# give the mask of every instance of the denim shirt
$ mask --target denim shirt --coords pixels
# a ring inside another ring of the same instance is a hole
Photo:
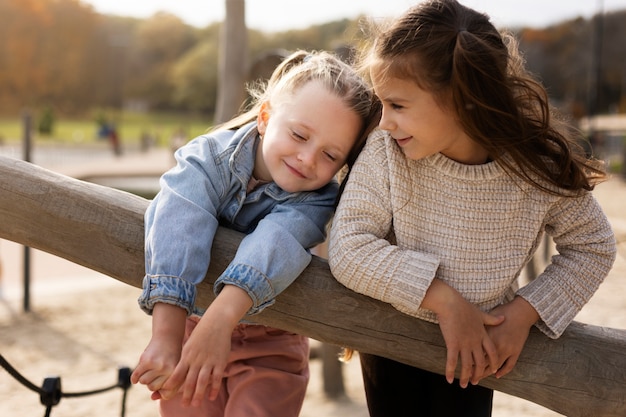
[[[214,291],[217,295],[226,283],[246,290],[254,304],[247,314],[254,314],[273,304],[276,296],[292,283],[309,264],[311,255],[308,249],[325,240],[325,227],[333,213],[338,187],[336,180],[316,191],[291,193],[283,190],[274,182],[264,183],[247,194],[246,189],[252,174],[258,140],[257,123],[251,123],[237,130],[220,131],[197,137],[175,152],[177,165],[160,178],[161,190],[150,204],[145,214],[145,254],[146,274],[143,281],[143,291],[139,298],[139,306],[150,315],[156,302],[172,304],[185,309],[188,314],[202,314],[203,310],[195,307],[196,285],[204,279],[210,262],[212,244],[219,224],[245,234],[233,260],[215,283]]]

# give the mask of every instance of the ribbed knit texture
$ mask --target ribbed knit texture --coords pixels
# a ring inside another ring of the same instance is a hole
[[[513,298],[516,292],[530,302],[540,315],[539,328],[550,337],[558,337],[593,294],[609,272],[615,258],[616,249],[614,236],[606,217],[591,193],[586,192],[575,198],[555,196],[541,191],[508,174],[495,162],[479,165],[463,165],[438,154],[416,161],[408,160],[393,140],[382,130],[371,135],[351,174],[333,222],[329,251],[330,268],[338,281],[355,291],[389,303],[406,314],[436,322],[434,314],[419,307],[432,280],[437,277],[455,288],[469,301],[485,312]],[[537,279],[518,291],[518,277],[541,241],[544,230],[551,234],[560,253]]]

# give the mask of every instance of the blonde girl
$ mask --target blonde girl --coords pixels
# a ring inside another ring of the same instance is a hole
[[[176,152],[177,165],[161,177],[161,190],[149,207],[145,216],[145,247],[146,269],[143,292],[139,300],[141,308],[152,315],[152,337],[132,375],[132,382],[144,384],[153,392],[152,399],[160,399],[161,416],[298,416],[308,383],[308,339],[303,336],[264,326],[251,324],[248,318],[273,304],[276,298],[307,266],[311,258],[309,249],[325,240],[325,227],[333,212],[340,187],[334,177],[342,167],[352,165],[377,115],[371,90],[354,70],[331,54],[299,51],[292,54],[276,69],[265,89],[259,92],[251,110],[212,132],[195,139]],[[219,224],[246,233],[232,262],[215,282],[216,298],[204,312],[195,305],[196,287],[204,278],[211,259],[211,247]]]

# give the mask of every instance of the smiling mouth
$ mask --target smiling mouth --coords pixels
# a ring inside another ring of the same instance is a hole
[[[402,146],[409,142],[412,138],[411,136],[407,136],[409,137],[399,138],[394,138],[394,140],[399,144],[397,145]]]
[[[287,163],[285,163],[285,164],[289,171],[290,171],[295,175],[303,179],[306,179],[306,176],[298,170]]]

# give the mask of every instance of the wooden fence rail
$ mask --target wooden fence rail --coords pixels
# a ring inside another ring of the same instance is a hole
[[[70,178],[26,162],[0,156],[0,237],[51,253],[140,288],[144,271],[143,248],[143,216],[149,201],[128,193]],[[327,343],[352,347],[357,350],[381,355],[435,372],[444,373],[445,345],[438,326],[399,313],[389,305],[352,292],[333,279],[325,262],[316,257],[299,279],[280,296],[275,305],[254,317],[259,323],[290,330]],[[531,401],[570,417],[626,416],[626,331],[574,322],[558,340],[551,340],[533,329],[514,372],[501,379],[486,378],[482,385]],[[200,285],[198,302],[206,307],[213,299],[212,283],[233,257],[242,236],[235,231],[220,228],[213,246],[212,263],[205,281]]]

